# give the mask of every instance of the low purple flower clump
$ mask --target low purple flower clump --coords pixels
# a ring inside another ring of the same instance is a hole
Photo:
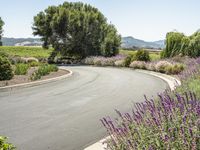
[[[196,75],[199,75],[200,73],[200,57],[199,57],[195,59],[193,58],[187,59],[185,62],[185,64],[187,67],[185,70],[180,73],[179,73],[178,77],[182,80],[187,80],[185,79],[190,78]]]
[[[157,96],[160,98],[154,100],[145,98],[145,102],[141,103],[136,103],[134,110],[130,113],[125,113],[123,114],[116,110],[119,116],[119,118],[113,121],[110,117],[101,119],[102,124],[103,124],[109,134],[110,138],[107,142],[108,149],[115,150],[135,150],[139,149],[144,150],[159,150],[157,149],[170,150],[172,149],[177,150],[200,150],[200,101],[196,97],[194,93],[189,92],[184,94],[170,94],[166,93]]]

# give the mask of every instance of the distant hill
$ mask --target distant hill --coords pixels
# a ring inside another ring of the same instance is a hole
[[[123,48],[130,49],[130,48],[135,49],[139,48],[156,49],[164,48],[165,44],[164,45],[164,40],[156,41],[152,42],[148,42],[138,39],[134,38],[130,36],[128,37],[123,37],[122,39],[122,43],[121,47]],[[2,40],[4,46],[41,46],[42,44],[41,40],[38,38],[9,38],[3,37]]]
[[[8,38],[4,37],[2,38],[3,46],[41,46],[42,44],[41,40],[38,38]]]
[[[134,38],[130,36],[128,37],[123,37],[122,39],[122,43],[121,47],[124,48],[144,48],[161,49],[165,47],[164,40],[155,41],[153,42],[149,42]]]

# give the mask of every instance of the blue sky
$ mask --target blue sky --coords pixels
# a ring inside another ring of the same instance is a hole
[[[171,31],[175,29],[186,34],[187,36],[191,34],[200,28],[200,13],[199,9],[200,5],[200,0],[78,0],[83,2],[88,3],[96,7],[107,17],[108,21],[114,24],[122,36],[133,36],[133,37],[149,41],[164,39],[167,32]],[[64,2],[64,0],[1,0],[0,4],[1,6],[0,15],[3,19],[5,23],[4,30],[4,37],[33,37],[31,27],[33,22],[33,18],[38,12],[43,10],[50,5],[56,5],[60,4]],[[78,1],[76,0],[69,0],[72,1]]]

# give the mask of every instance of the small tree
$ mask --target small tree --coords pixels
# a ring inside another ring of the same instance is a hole
[[[52,6],[48,7],[45,11],[41,12],[36,16],[34,18],[33,30],[33,34],[41,36],[44,43],[44,47],[48,48],[50,44],[55,50],[53,56],[57,53],[59,53],[63,56],[75,56],[81,58],[93,55],[97,55],[110,56],[116,55],[118,53],[118,49],[120,45],[121,38],[118,34],[117,31],[113,25],[107,23],[107,19],[104,16],[98,9],[86,4],[79,2],[75,3],[69,2],[65,2],[61,5],[57,6]]]
[[[1,41],[3,34],[3,27],[4,23],[2,19],[1,18],[0,16],[0,46],[2,46],[2,41]]]

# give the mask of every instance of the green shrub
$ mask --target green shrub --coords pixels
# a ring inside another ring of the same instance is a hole
[[[11,63],[10,62],[6,57],[1,57],[0,55],[0,81],[3,80],[8,80],[12,79],[13,75],[14,76]]]
[[[16,148],[11,144],[7,142],[7,138],[5,137],[0,136],[0,150],[15,150]]]
[[[128,66],[132,63],[131,62],[135,60],[135,55],[131,54],[133,55],[129,54],[125,59],[124,62],[124,66],[126,67],[130,67]]]
[[[182,64],[177,64],[173,65],[171,72],[168,74],[177,74],[184,70],[184,65]]]
[[[0,56],[3,57],[9,57],[9,56],[6,52],[0,51]]]
[[[145,62],[150,61],[150,59],[149,52],[145,50],[141,50],[137,51],[137,52],[135,56],[135,60],[138,61],[147,61]]]
[[[16,64],[15,67],[15,74],[18,75],[26,75],[29,68],[29,65],[28,64],[18,63],[20,64]]]
[[[36,67],[41,65],[41,63],[34,61],[28,63],[30,67]]]
[[[55,65],[43,65],[39,67],[37,71],[32,74],[31,79],[32,80],[37,80],[42,78],[40,77],[47,75],[51,72],[55,72],[58,71],[58,67]]]
[[[163,59],[165,58],[165,50],[164,50],[160,52],[160,58]]]

